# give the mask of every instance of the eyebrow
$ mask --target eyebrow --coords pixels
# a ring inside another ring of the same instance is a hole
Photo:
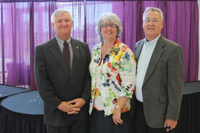
[[[158,18],[154,18],[156,17],[152,18],[153,19],[160,19]],[[149,19],[151,18],[147,17],[146,16],[146,20],[148,18]]]

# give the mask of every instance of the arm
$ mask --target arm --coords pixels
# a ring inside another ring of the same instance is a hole
[[[119,100],[118,98],[117,103],[113,113],[113,117],[112,117],[115,124],[118,125],[118,123],[121,124],[123,124],[123,120],[121,118],[121,111],[126,102],[130,99],[126,97],[119,97]]]
[[[131,50],[128,48],[124,53],[120,60],[119,72],[121,80],[121,94],[118,100],[117,101],[116,106],[114,110],[113,116],[113,120],[115,123],[115,124],[119,123],[122,124],[123,122],[124,121],[120,118],[121,116],[121,110],[129,99],[132,98],[132,95],[134,91],[135,84],[135,80],[136,64],[135,58]]]
[[[86,65],[85,76],[84,80],[85,79],[83,88],[83,92],[80,98],[75,99],[71,101],[69,101],[69,104],[73,104],[72,107],[73,108],[77,108],[81,109],[81,106],[82,108],[85,104],[85,103],[89,105],[89,102],[91,94],[90,95],[91,91],[91,79],[89,70],[89,66],[91,58],[89,48],[87,44],[86,45]],[[68,113],[70,114],[74,114],[75,112],[73,111],[71,112]]]
[[[55,109],[57,109],[58,105],[61,104],[62,101],[57,97],[56,93],[49,80],[48,81],[48,76],[47,71],[45,59],[44,55],[41,49],[41,46],[37,47],[36,47],[35,51],[34,60],[34,69],[35,79],[38,91],[39,91],[40,95],[44,102],[52,113]]]
[[[81,98],[85,100],[85,101],[89,106],[90,99],[91,93],[90,95],[91,91],[91,78],[89,69],[89,65],[91,60],[91,56],[90,51],[88,45],[86,45],[86,67],[85,78],[85,82],[83,88],[84,88],[83,91]]]
[[[177,125],[177,121],[179,116],[181,102],[182,98],[182,94],[184,83],[184,66],[183,55],[183,51],[181,47],[179,46],[177,46],[170,56],[169,58],[168,67],[168,97],[169,103],[168,101],[168,106],[166,114],[166,119],[164,127],[169,127],[171,128],[166,130],[168,131],[171,130]]]

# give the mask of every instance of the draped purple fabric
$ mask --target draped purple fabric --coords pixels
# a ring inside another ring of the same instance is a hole
[[[199,20],[198,16],[199,12],[197,0],[161,0],[157,1],[147,0],[146,1],[136,0],[132,1],[128,0],[105,0],[101,1],[87,0],[68,0],[66,3],[66,0],[43,0],[41,3],[41,0],[21,0],[0,0],[0,83],[15,86],[30,88],[36,90],[34,79],[33,60],[35,47],[45,42],[54,37],[54,31],[51,25],[51,15],[55,9],[60,8],[67,9],[72,15],[74,19],[74,26],[72,32],[72,37],[88,43],[91,50],[95,44],[99,43],[95,30],[96,23],[100,14],[104,12],[112,12],[117,14],[120,18],[122,23],[123,29],[120,40],[129,46],[134,52],[135,43],[144,37],[142,25],[142,14],[146,7],[153,6],[161,8],[164,14],[164,27],[162,33],[163,36],[176,42],[182,46],[184,50],[185,70],[185,81],[198,81],[198,53],[199,55],[198,46],[198,24]]]

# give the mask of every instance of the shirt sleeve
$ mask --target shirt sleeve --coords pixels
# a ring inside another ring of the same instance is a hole
[[[126,51],[125,49],[119,63],[119,72],[121,80],[121,95],[119,96],[130,98],[132,98],[132,95],[135,90],[136,76],[135,78],[136,74],[135,75],[136,71],[136,62],[135,57],[133,53],[130,49],[131,48],[127,48]]]

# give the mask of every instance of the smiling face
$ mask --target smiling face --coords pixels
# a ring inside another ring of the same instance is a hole
[[[70,37],[71,33],[71,30],[73,25],[73,21],[69,13],[65,12],[60,15],[58,16],[55,16],[55,23],[52,23],[53,28],[54,27],[57,37],[59,37],[61,39],[66,40]]]
[[[158,13],[160,12],[154,11],[148,11],[145,16],[144,20],[143,21],[143,26],[144,32],[148,41],[150,41],[154,39],[160,34],[162,29],[163,29],[163,25],[164,21],[162,19],[160,14]]]
[[[101,27],[101,34],[103,38],[104,41],[107,41],[116,40],[117,34],[117,26],[115,24],[109,23],[103,23]]]

